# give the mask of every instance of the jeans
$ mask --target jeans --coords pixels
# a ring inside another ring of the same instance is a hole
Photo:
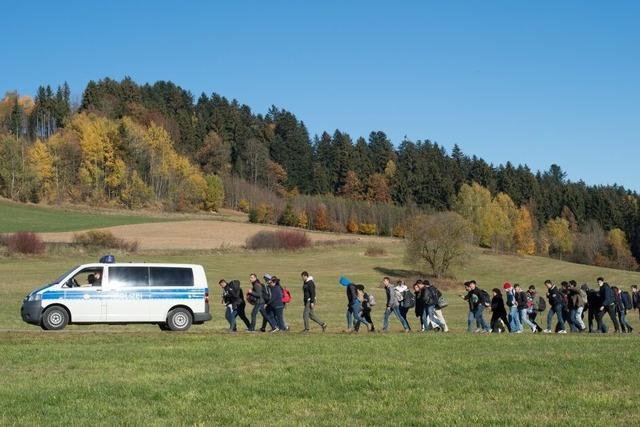
[[[229,330],[233,332],[236,328],[236,321],[235,319],[237,314],[236,310],[233,309],[231,305],[227,305],[225,308],[225,317],[229,324]]]
[[[275,324],[274,320],[269,312],[265,308],[265,303],[258,303],[254,305],[251,316],[251,323],[250,330],[255,331],[257,315],[259,311],[264,319],[269,323],[272,328],[275,328]]]
[[[286,331],[286,327],[284,319],[284,306],[279,306],[281,307],[271,307],[271,312],[273,316],[273,318],[277,328],[283,331]]]
[[[515,332],[520,331],[523,329],[522,325],[520,321],[520,315],[516,306],[514,305],[509,308],[509,315],[508,315],[510,326],[511,332]]]
[[[614,323],[614,328],[616,332],[620,331],[620,326],[617,319],[616,315],[616,311],[615,304],[611,304],[606,307],[604,311],[608,313],[610,318],[611,318],[613,325]]]
[[[410,324],[409,324],[407,316],[408,312],[411,309],[404,307],[400,306],[399,308],[400,310],[400,314],[407,324],[409,330],[411,330]]]
[[[250,329],[250,325],[251,325],[250,321],[247,317],[245,312],[246,304],[247,303],[243,302],[235,309],[235,315],[236,319],[238,317],[244,322],[247,329]],[[236,330],[236,328],[233,329]]]
[[[623,332],[627,332],[631,333],[633,329],[629,322],[626,319],[626,310],[622,311],[618,311],[618,317],[619,323]]]
[[[473,326],[476,321],[475,312],[471,310],[468,313],[467,323],[468,325],[467,330],[468,332],[472,332],[475,330],[474,326]],[[424,323],[423,321],[423,325],[424,327]]]
[[[521,324],[521,325],[524,324],[531,328],[532,331],[535,331],[537,328],[535,324],[530,321],[528,315],[526,307],[518,310],[520,318]]]
[[[317,324],[321,326],[325,323],[318,317],[317,317],[314,311],[314,308],[310,302],[306,302],[304,307],[303,316],[304,329],[309,331],[309,321],[310,319],[317,323]]]
[[[353,320],[355,324],[363,323],[364,324],[368,327],[370,323],[366,321],[362,316],[362,306],[360,301],[359,300],[355,300],[352,304],[350,308],[351,308],[351,315],[353,316]]]
[[[425,327],[425,331],[431,330],[433,324],[437,325],[441,330],[445,330],[445,326],[435,315],[435,305],[427,305],[426,310],[423,311],[423,322],[426,326]]]
[[[478,304],[478,305],[473,311],[474,318],[477,324],[486,332],[490,331],[490,328],[485,321],[483,317],[484,306],[482,304]]]
[[[582,313],[584,309],[584,307],[582,306],[575,309],[572,309],[570,312],[572,320],[572,331],[574,327],[578,330],[583,330],[585,329],[585,325],[583,320],[582,319]]]
[[[547,330],[552,330],[552,320],[555,313],[557,315],[558,321],[559,330],[564,330],[564,320],[562,314],[563,307],[561,303],[550,307],[547,317]]]
[[[387,331],[389,326],[389,318],[392,313],[396,315],[405,330],[409,329],[407,321],[402,317],[399,306],[389,307],[385,310],[383,320],[383,331]]]

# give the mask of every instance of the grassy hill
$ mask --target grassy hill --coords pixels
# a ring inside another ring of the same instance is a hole
[[[128,255],[116,254],[121,261],[195,262],[204,265],[209,280],[214,320],[183,334],[164,333],[152,325],[106,326],[72,326],[60,333],[46,333],[19,320],[19,306],[25,294],[73,265],[96,260],[97,254],[2,258],[0,261],[0,424],[22,424],[111,425],[121,423],[162,425],[253,425],[257,424],[284,425],[398,425],[488,425],[635,425],[640,419],[634,404],[640,396],[636,383],[638,335],[484,335],[466,334],[466,304],[455,295],[462,290],[456,285],[445,290],[451,304],[445,311],[451,334],[401,334],[397,320],[392,319],[392,334],[345,334],[345,289],[336,283],[340,273],[367,285],[380,302],[372,314],[377,327],[381,327],[385,292],[377,286],[384,275],[412,280],[417,273],[402,263],[403,243],[390,241],[386,244],[387,256],[365,257],[366,244],[315,248],[292,253],[233,250],[204,252],[182,251],[157,251]],[[217,303],[217,280],[239,278],[246,289],[250,272],[278,274],[291,290],[294,298],[285,313],[292,332],[285,334],[227,334],[222,305]],[[640,281],[640,274],[573,264],[547,258],[498,255],[475,249],[468,264],[454,272],[459,279],[474,277],[484,289],[499,287],[505,279],[541,288],[545,278],[593,283],[598,274],[625,288]],[[318,283],[318,315],[330,324],[325,335],[316,328],[308,335],[298,333],[302,328],[301,284],[299,274],[304,269],[312,273]],[[634,325],[640,327],[637,311],[630,316]],[[415,329],[419,323],[413,316],[410,320]]]

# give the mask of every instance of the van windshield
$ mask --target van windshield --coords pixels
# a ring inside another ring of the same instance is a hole
[[[50,285],[52,284],[56,284],[60,283],[63,279],[79,267],[80,266],[74,266],[74,267],[70,269],[63,274],[59,277],[53,282],[50,283]]]

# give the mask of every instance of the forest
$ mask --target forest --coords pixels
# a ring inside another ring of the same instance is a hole
[[[77,106],[72,104],[69,85],[41,86],[33,97],[8,91],[0,103],[0,195],[13,200],[55,204],[65,202],[136,208],[146,207],[179,211],[199,210],[210,211],[225,206],[247,212],[251,221],[274,223],[311,229],[403,237],[406,221],[419,212],[455,211],[469,221],[478,245],[500,252],[545,255],[591,264],[637,270],[640,257],[640,195],[617,185],[596,186],[568,180],[562,168],[554,163],[545,171],[532,171],[527,165],[493,164],[462,151],[456,144],[449,153],[443,146],[428,139],[391,141],[382,130],[373,130],[366,136],[352,136],[338,129],[311,136],[304,122],[291,112],[273,105],[265,114],[255,113],[249,107],[215,93],[195,96],[169,80],[140,85],[128,77],[120,81],[106,78],[88,83]]]

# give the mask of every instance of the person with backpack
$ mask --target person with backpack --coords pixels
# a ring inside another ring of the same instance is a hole
[[[577,286],[577,282],[574,280],[569,281],[569,291],[568,295],[569,299],[569,304],[570,316],[572,320],[572,327],[572,331],[584,332],[587,329],[582,318],[582,314],[584,309],[585,302],[583,298],[583,294]]]
[[[544,333],[552,333],[552,324],[553,316],[556,315],[558,320],[558,329],[557,333],[562,334],[567,334],[566,330],[564,329],[563,308],[563,299],[561,291],[553,284],[551,280],[546,280],[544,284],[548,291],[547,296],[549,304],[549,311],[547,317],[547,327],[544,331]]]
[[[599,314],[601,324],[603,325],[605,330],[607,330],[607,328],[603,318],[605,313],[609,313],[608,314],[614,326],[614,333],[620,333],[620,326],[616,317],[615,298],[612,290],[608,283],[606,283],[602,277],[597,278],[597,282],[599,286],[599,290],[600,298],[602,303]]]
[[[357,288],[359,297],[361,296],[362,308],[362,316],[365,320],[371,324],[370,332],[375,332],[375,327],[371,315],[372,308],[376,303],[375,298],[372,294],[365,292],[365,286],[361,284],[357,284],[356,287]],[[359,329],[359,323],[355,328],[357,332]]]
[[[543,297],[537,295],[534,285],[529,286],[527,293],[528,307],[527,314],[530,322],[536,326],[537,332],[541,332],[543,329],[536,321],[538,313],[543,313],[546,309],[546,303]]]
[[[637,309],[638,311],[639,317],[640,319],[640,292],[637,285],[632,285],[631,289],[632,291],[631,295],[632,299],[632,306],[634,310]]]
[[[438,288],[434,286],[437,302],[435,309],[435,316],[444,326],[443,332],[450,332],[443,312],[444,308],[448,306],[448,302],[444,296]]]
[[[425,308],[423,311],[423,322],[425,325],[425,333],[432,329],[438,328],[442,331],[444,331],[445,327],[444,323],[439,320],[435,315],[436,307],[438,303],[438,298],[437,289],[431,284],[429,280],[424,280],[421,296],[423,300]]]
[[[562,297],[563,309],[562,307],[563,313],[562,311],[563,319],[569,324],[571,332],[576,332],[579,328],[573,324],[573,320],[570,315],[569,303],[569,288],[570,286],[568,281],[562,281],[559,289]],[[556,333],[559,329],[559,323],[556,326]]]
[[[265,321],[269,323],[274,330],[275,328],[275,321],[265,307],[267,302],[264,297],[271,294],[265,288],[267,287],[259,281],[256,274],[252,273],[249,277],[251,285],[251,289],[248,294],[250,301],[253,301],[254,307],[251,314],[250,332],[255,332],[256,328],[257,314],[260,313],[263,318],[263,326]],[[261,330],[264,332],[264,326]]]
[[[529,320],[528,311],[528,300],[527,293],[523,290],[519,284],[515,284],[514,287],[515,297],[518,313],[520,319],[521,325],[526,325],[530,328],[533,333],[537,332],[537,326]]]
[[[225,317],[229,324],[229,332],[236,332],[236,323],[237,309],[241,301],[239,295],[239,287],[234,284],[233,280],[231,285],[223,279],[220,279],[219,284],[222,290],[222,301],[225,306]]]
[[[490,298],[487,292],[478,288],[476,280],[471,280],[465,283],[465,288],[467,291],[467,295],[461,296],[469,305],[468,328],[468,332],[473,332],[473,326],[474,322],[480,327],[475,332],[490,333],[490,327],[486,323],[483,317],[483,314],[485,307],[490,307]]]
[[[346,291],[348,304],[346,315],[347,319],[347,332],[357,332],[361,323],[365,324],[368,330],[370,330],[370,324],[366,320],[362,318],[362,305],[361,296],[359,296],[357,285],[345,277],[340,277],[339,282],[341,285],[346,287]]]
[[[494,288],[492,291],[491,310],[492,314],[490,321],[490,325],[492,332],[499,333],[505,330],[510,331],[510,327],[503,299],[502,294],[499,288]],[[499,327],[501,323],[503,326]]]
[[[387,332],[389,328],[389,318],[392,313],[398,318],[405,332],[409,332],[409,327],[407,322],[402,316],[400,312],[400,303],[403,297],[399,290],[391,282],[390,277],[383,277],[383,285],[385,289],[386,299],[386,306],[383,318],[383,332]]]
[[[405,321],[411,331],[411,327],[409,322],[407,316],[408,311],[415,306],[415,301],[413,292],[412,292],[401,279],[396,282],[396,289],[400,294],[402,298],[399,305],[400,314]]]
[[[270,332],[277,332],[281,331],[283,332],[287,330],[287,328],[284,317],[284,311],[285,305],[283,299],[283,289],[280,283],[280,279],[274,275],[267,282],[271,290],[271,297],[267,305],[268,309],[271,313],[276,325],[276,327]]]
[[[309,320],[312,320],[320,326],[323,332],[325,332],[327,326],[326,322],[322,321],[315,313],[314,310],[316,302],[316,291],[314,279],[307,271],[303,271],[301,275],[303,282],[303,300],[304,304],[303,317],[304,328],[303,332],[309,332]]]
[[[632,333],[633,329],[629,322],[626,319],[627,310],[631,307],[632,303],[628,292],[624,292],[619,288],[614,286],[612,288],[614,295],[617,315],[620,326],[623,333]]]
[[[599,291],[594,289],[589,289],[587,284],[583,284],[581,288],[586,292],[587,296],[588,318],[588,329],[589,333],[596,333],[594,332],[606,333],[607,331],[606,326],[602,320],[602,316],[600,316],[601,301]],[[593,328],[594,319],[597,324],[596,329]]]
[[[510,324],[510,333],[522,333],[523,328],[520,320],[520,316],[518,310],[515,291],[513,287],[508,281],[503,284],[503,289],[505,290],[506,298],[506,302],[508,313],[508,317]]]

